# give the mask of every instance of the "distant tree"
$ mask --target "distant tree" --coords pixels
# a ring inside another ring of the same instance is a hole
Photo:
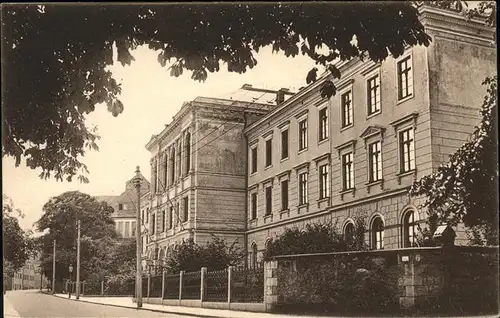
[[[121,87],[107,67],[113,64],[113,47],[116,47],[118,61],[123,65],[130,64],[134,59],[132,51],[143,44],[158,52],[158,61],[161,66],[168,66],[171,75],[176,77],[189,70],[192,79],[202,81],[211,73],[216,72],[225,64],[230,72],[244,73],[258,64],[254,54],[266,46],[272,46],[274,52],[282,52],[288,57],[304,54],[339,78],[340,71],[331,63],[336,60],[348,60],[355,57],[369,58],[375,61],[382,61],[391,54],[396,57],[403,53],[406,45],[428,45],[430,40],[418,18],[418,11],[413,2],[364,2],[335,3],[219,3],[215,4],[115,5],[10,4],[2,6],[3,74],[9,80],[3,81],[3,154],[15,158],[17,166],[24,158],[28,167],[42,169],[41,178],[53,176],[57,179],[71,181],[76,174],[81,181],[87,182],[87,168],[80,160],[87,149],[96,149],[97,131],[85,125],[85,116],[95,110],[96,105],[104,104],[115,117],[125,109],[119,98]],[[336,88],[332,81],[326,81],[321,90],[323,97],[335,95]],[[309,76],[308,82],[315,82],[315,76]],[[325,49],[326,54],[319,53],[321,48]]]
[[[426,210],[430,217],[438,222],[453,225],[463,222],[472,232],[475,243],[483,242],[483,244],[498,245],[498,217],[499,213],[498,190],[498,148],[497,129],[498,125],[497,86],[497,76],[485,79],[483,83],[487,88],[487,94],[484,99],[481,111],[482,118],[481,122],[475,129],[470,139],[453,154],[447,164],[440,167],[432,174],[424,177],[414,183],[410,191],[411,196],[422,196],[426,198],[422,206]]]
[[[52,266],[53,240],[56,239],[56,277],[60,280],[69,276],[68,265],[76,266],[77,219],[81,221],[81,258],[82,280],[89,274],[93,273],[96,268],[105,268],[106,262],[104,256],[108,254],[107,246],[113,244],[118,237],[111,215],[113,209],[104,202],[99,202],[92,196],[76,191],[64,193],[56,197],[51,198],[43,207],[43,213],[40,219],[36,222],[37,230],[41,232],[49,231],[39,238],[42,249],[42,266],[44,273],[47,277],[52,277]]]
[[[188,272],[197,271],[206,266],[208,270],[219,270],[224,269],[231,265],[239,265],[244,257],[244,252],[236,246],[236,242],[229,244],[224,240],[213,235],[211,239],[206,245],[196,244],[192,239],[186,240],[174,245],[172,249],[166,256],[164,268],[168,273],[175,274],[183,270]]]

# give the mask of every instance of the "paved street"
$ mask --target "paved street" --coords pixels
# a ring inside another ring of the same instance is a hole
[[[163,317],[174,318],[186,316],[148,311],[93,304],[55,297],[51,295],[42,294],[35,290],[26,290],[24,291],[8,291],[4,298],[6,298],[4,302],[4,317],[14,318],[15,317]]]

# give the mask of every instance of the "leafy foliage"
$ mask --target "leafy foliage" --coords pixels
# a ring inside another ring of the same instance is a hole
[[[296,228],[286,228],[282,234],[276,239],[271,239],[267,245],[264,254],[264,259],[267,260],[274,256],[283,255],[306,254],[318,253],[337,252],[353,250],[366,250],[367,248],[364,239],[366,228],[363,217],[357,217],[355,223],[355,229],[352,239],[346,239],[342,234],[338,233],[336,224],[326,223],[307,224],[303,230]]]
[[[98,132],[85,126],[85,116],[95,110],[96,105],[104,104],[115,117],[125,108],[119,98],[121,87],[107,67],[113,64],[113,48],[117,49],[117,60],[123,65],[129,65],[134,59],[132,51],[143,44],[158,52],[158,61],[161,66],[168,67],[172,76],[179,76],[188,70],[193,80],[204,81],[210,73],[219,71],[224,64],[230,72],[244,73],[258,64],[254,55],[264,46],[272,46],[274,52],[283,52],[288,58],[300,54],[307,55],[317,64],[327,67],[336,78],[340,76],[338,70],[328,64],[338,59],[345,60],[360,56],[379,61],[391,54],[396,57],[404,52],[405,45],[428,45],[430,40],[419,21],[417,8],[410,2],[301,3],[217,4],[205,5],[195,4],[139,5],[71,6],[55,4],[36,5],[20,4],[3,5],[2,15],[4,75],[9,80],[4,83],[3,154],[15,158],[18,166],[25,157],[27,166],[42,169],[40,177],[71,181],[76,174],[82,182],[86,182],[87,167],[79,161],[87,149],[97,149]],[[328,97],[335,93],[335,86],[328,80],[322,90],[322,95]],[[320,53],[321,48],[326,49],[326,54]]]
[[[196,244],[192,239],[186,240],[173,246],[172,250],[166,256],[164,268],[168,274],[176,274],[182,271],[192,272],[193,271],[198,271],[203,267],[207,267],[208,270],[212,271],[224,269],[232,265],[236,265],[240,263],[244,257],[244,252],[239,249],[235,242],[229,244],[224,240],[216,236],[212,235],[212,239],[205,245]]]
[[[38,231],[43,232],[48,230],[48,233],[39,238],[42,249],[42,266],[44,273],[47,277],[52,277],[52,266],[53,240],[56,239],[56,272],[58,281],[69,276],[68,265],[76,266],[77,219],[81,221],[81,276],[82,280],[91,275],[99,275],[100,271],[105,269],[111,253],[110,249],[114,247],[118,238],[111,215],[114,210],[104,202],[98,202],[95,198],[77,191],[63,193],[56,197],[51,198],[43,207],[43,214],[36,224]]]
[[[448,163],[438,168],[436,172],[415,182],[409,193],[414,196],[425,196],[427,200],[422,204],[427,210],[429,215],[436,218],[440,223],[447,223],[453,225],[463,222],[466,226],[482,234],[484,242],[491,245],[498,245],[498,150],[497,133],[498,117],[497,94],[497,76],[490,78],[486,78],[483,83],[487,88],[487,94],[484,99],[481,111],[482,119],[480,125],[476,127],[469,141],[452,154]]]

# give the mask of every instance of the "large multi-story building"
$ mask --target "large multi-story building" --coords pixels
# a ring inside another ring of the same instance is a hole
[[[183,106],[170,125],[148,142],[147,149],[151,151],[152,183],[151,194],[145,194],[141,207],[148,229],[144,231],[144,256],[160,258],[168,252],[168,246],[186,238],[192,238],[198,243],[205,243],[213,233],[243,243],[248,252],[250,264],[254,264],[261,258],[267,242],[288,227],[302,227],[309,222],[334,222],[347,237],[352,234],[356,217],[364,219],[367,230],[364,240],[373,249],[408,247],[416,244],[416,226],[427,214],[419,208],[422,198],[409,198],[408,191],[413,181],[431,173],[465,142],[479,120],[479,110],[486,90],[480,85],[485,77],[495,75],[497,54],[493,44],[494,30],[478,20],[468,20],[458,13],[428,6],[420,6],[421,20],[433,42],[427,47],[419,46],[409,47],[397,58],[389,57],[381,63],[356,58],[337,65],[342,75],[342,79],[333,79],[329,73],[285,100],[281,90],[273,105],[240,102],[200,97]],[[329,99],[320,97],[319,88],[325,80],[333,80],[337,88],[337,94]]]
[[[407,247],[415,244],[416,223],[426,217],[425,212],[418,209],[419,200],[408,197],[408,191],[413,181],[431,173],[465,142],[476,124],[485,91],[481,84],[485,77],[494,75],[496,68],[496,48],[492,46],[493,30],[480,21],[468,21],[457,13],[430,7],[421,7],[421,20],[432,39],[430,46],[408,47],[400,57],[387,59],[380,63],[357,59],[338,64],[343,78],[334,81],[338,93],[330,99],[321,98],[319,88],[323,81],[333,78],[327,74],[246,128],[244,132],[248,142],[248,221],[247,240],[251,263],[257,261],[259,252],[265,249],[266,241],[282,232],[285,227],[301,227],[310,222],[338,222],[340,230],[348,236],[354,228],[354,217],[365,217],[368,231],[366,241],[372,249]]]
[[[133,183],[133,178],[125,182],[125,190],[120,195],[112,196],[97,196],[96,198],[101,201],[105,201],[110,206],[114,209],[114,211],[111,217],[115,222],[116,229],[119,235],[124,238],[131,238],[135,237],[136,225],[137,204],[138,204],[136,188]],[[140,190],[141,196],[149,192],[150,183],[141,175],[141,186]]]
[[[152,153],[151,166],[151,191],[141,202],[142,218],[147,226],[143,240],[144,250],[150,259],[161,259],[171,245],[186,239],[192,239],[199,244],[205,244],[213,234],[232,242],[238,242],[242,248],[245,241],[246,219],[245,213],[246,181],[246,144],[242,132],[247,125],[269,111],[274,105],[275,91],[255,89],[246,84],[243,89],[246,94],[247,101],[235,100],[243,95],[235,93],[234,99],[223,99],[200,97],[183,105],[172,121],[161,133],[153,136],[145,147]],[[267,101],[268,94],[273,96],[273,103],[262,102],[257,104],[256,99]],[[284,100],[288,92],[282,89],[278,97]]]

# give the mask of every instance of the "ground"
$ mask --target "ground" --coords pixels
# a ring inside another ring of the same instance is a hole
[[[21,291],[7,291],[4,303],[4,316],[7,317],[165,317],[170,318],[185,317],[185,316],[141,310],[86,303],[57,297],[50,295],[44,294],[36,290],[23,290]]]

